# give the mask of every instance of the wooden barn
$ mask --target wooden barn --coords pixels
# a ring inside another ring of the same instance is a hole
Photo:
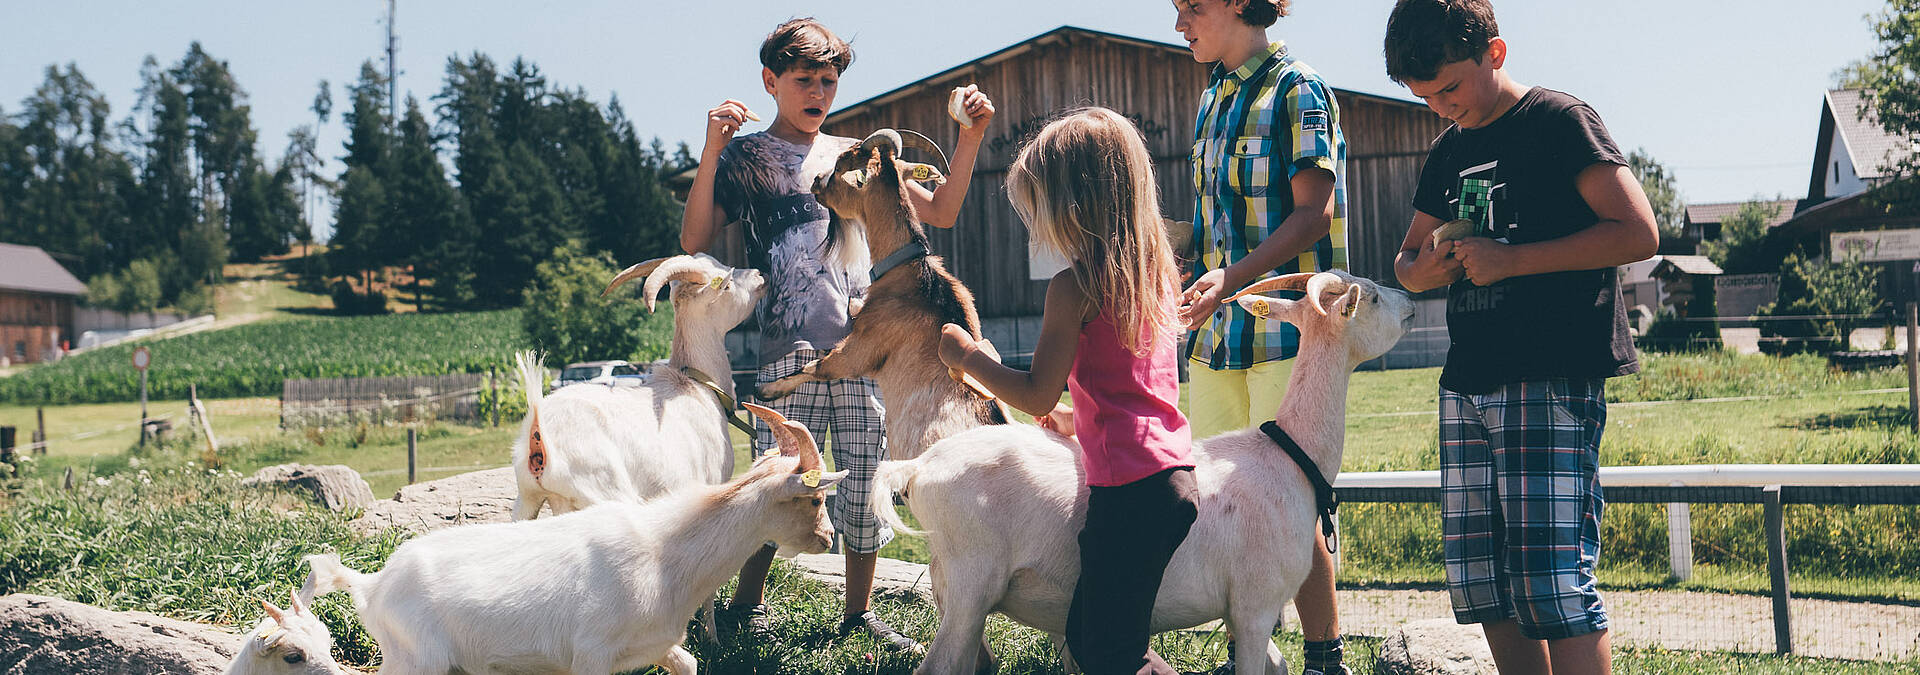
[[[56,358],[64,341],[72,339],[75,300],[85,294],[86,287],[44,251],[36,247],[0,243],[0,359],[11,364],[44,362]]]
[[[1064,110],[1087,105],[1106,106],[1131,117],[1147,137],[1168,216],[1190,220],[1195,198],[1191,182],[1191,154],[1198,101],[1208,82],[1209,65],[1195,62],[1187,47],[1065,26],[831,113],[823,130],[834,135],[861,137],[877,127],[902,127],[922,131],[946,149],[957,143],[957,128],[944,111],[952,88],[976,83],[994,99],[998,110],[975,168],[975,177],[960,220],[952,230],[932,232],[933,248],[975,292],[983,318],[1038,315],[1051,267],[1036,274],[1026,248],[1027,233],[1003,193],[1004,173],[1024,140]],[[1392,281],[1392,261],[1410,220],[1413,191],[1426,149],[1448,124],[1420,103],[1336,89],[1342,125],[1349,144],[1348,179],[1352,271],[1379,280]]]
[[[1129,116],[1141,129],[1155,158],[1164,211],[1177,220],[1191,220],[1195,201],[1190,163],[1198,101],[1208,82],[1210,65],[1195,62],[1186,46],[1064,26],[830,113],[823,132],[857,138],[883,127],[914,129],[950,150],[957,141],[958,126],[944,112],[951,89],[975,83],[992,97],[998,109],[977,161],[970,192],[955,228],[930,232],[933,249],[974,292],[989,335],[1012,354],[1030,349],[1044,301],[1045,281],[1058,268],[1033,258],[1026,232],[1004,194],[1004,173],[1023,142],[1062,111],[1086,105],[1106,106]],[[1348,142],[1348,221],[1352,272],[1393,285],[1392,262],[1412,215],[1412,197],[1427,147],[1449,124],[1418,102],[1335,88],[1341,123]],[[743,261],[740,228],[728,228],[714,251],[734,264]]]

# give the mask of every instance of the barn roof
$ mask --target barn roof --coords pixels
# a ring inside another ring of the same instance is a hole
[[[86,292],[86,286],[76,278],[42,249],[32,246],[0,243],[0,290],[22,291],[70,296],[83,296]]]
[[[1661,262],[1656,265],[1653,275],[1657,277],[1669,277],[1674,272],[1693,275],[1720,275],[1724,271],[1705,256],[1693,255],[1668,255],[1662,257]]]
[[[1076,38],[1098,39],[1147,49],[1170,51],[1184,57],[1190,55],[1190,49],[1185,46],[1067,25],[1059,27],[848,106],[829,114],[828,123],[867,112],[872,109],[924,91],[930,88],[948,86],[947,82],[977,67],[995,64],[1026,53],[1037,48]],[[1386,103],[1425,108],[1423,103],[1406,99],[1378,95],[1346,89],[1334,88],[1337,96],[1344,98],[1366,98]]]
[[[1689,203],[1686,207],[1686,220],[1694,224],[1721,223],[1740,210],[1747,202],[1719,202],[1717,203]],[[1794,215],[1798,200],[1786,199],[1788,200],[1759,200],[1772,203],[1779,208],[1774,218],[1766,223],[1769,228],[1791,219]]]

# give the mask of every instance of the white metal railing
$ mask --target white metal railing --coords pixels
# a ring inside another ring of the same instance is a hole
[[[1600,467],[1599,477],[1603,487],[1736,486],[1761,487],[1772,485],[1823,486],[1920,486],[1920,465],[1820,464],[1709,464],[1705,465],[1631,466]],[[1335,488],[1440,488],[1440,471],[1398,471],[1394,472],[1344,472],[1334,482]]]

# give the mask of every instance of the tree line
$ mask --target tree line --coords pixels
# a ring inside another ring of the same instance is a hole
[[[581,90],[556,86],[533,64],[518,58],[503,69],[484,54],[448,58],[441,88],[425,106],[410,95],[399,112],[389,107],[385,75],[368,62],[345,91],[341,120],[348,130],[335,174],[315,141],[333,112],[332,88],[323,79],[313,103],[314,121],[290,132],[288,146],[274,159],[259,146],[248,97],[227,64],[195,42],[178,62],[164,68],[152,55],[143,61],[135,104],[118,119],[104,96],[74,64],[47,66],[43,83],[13,111],[0,106],[0,241],[42,247],[89,285],[89,303],[130,312],[172,306],[190,312],[208,311],[226,263],[258,261],[314,242],[313,202],[334,198],[334,228],[327,252],[301,268],[318,287],[331,278],[344,309],[378,310],[385,302],[371,290],[393,270],[409,271],[407,288],[426,307],[448,310],[517,306],[537,264],[559,248],[608,253],[623,261],[673,253],[680,207],[662,181],[693,164],[684,144],[670,154],[657,138],[644,145],[615,97],[602,107]]]

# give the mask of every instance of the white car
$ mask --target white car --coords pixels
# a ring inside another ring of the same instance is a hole
[[[644,366],[621,360],[605,360],[570,364],[563,369],[552,385],[553,390],[566,386],[583,383],[600,384],[610,386],[639,386],[647,382],[647,372]]]

